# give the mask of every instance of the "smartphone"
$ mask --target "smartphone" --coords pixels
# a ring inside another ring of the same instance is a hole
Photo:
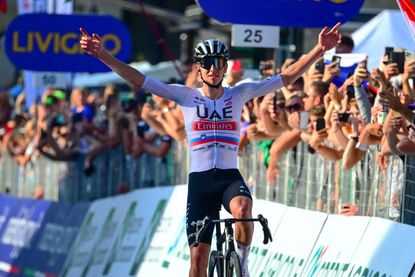
[[[323,59],[319,60],[315,65],[315,69],[321,74],[324,74],[325,64]]]
[[[319,130],[325,129],[325,119],[323,118],[317,118],[316,123],[316,131],[321,131]]]
[[[355,94],[354,87],[352,86],[347,86],[347,96],[349,100],[355,98]]]
[[[399,72],[400,74],[404,72],[405,54],[405,52],[395,52],[395,51],[391,53],[391,63],[397,63]]]
[[[337,55],[333,55],[331,62],[333,62],[331,63],[337,62],[337,63],[336,67],[339,68],[340,68],[341,58],[341,57]]]
[[[339,122],[343,122],[344,123],[348,122],[350,115],[349,113],[339,113]]]
[[[406,51],[405,54],[405,59],[409,61],[415,60],[415,51]]]
[[[309,121],[309,115],[308,111],[301,111],[300,114],[300,126],[299,126],[302,130],[307,128]]]
[[[277,98],[276,94],[275,92],[272,99],[273,107],[273,111],[276,113],[278,111]]]
[[[249,123],[251,124],[256,123],[256,118],[254,114],[252,112],[249,116]]]
[[[391,63],[391,53],[394,52],[394,47],[385,47],[385,51],[384,54],[388,57],[388,61],[386,62]]]
[[[382,111],[378,113],[377,123],[382,124],[384,124],[385,121],[387,116],[388,112],[384,111]]]

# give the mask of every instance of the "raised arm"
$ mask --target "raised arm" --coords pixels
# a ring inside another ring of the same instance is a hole
[[[296,80],[314,63],[322,56],[325,51],[329,50],[334,47],[341,42],[341,35],[337,29],[341,25],[338,22],[330,31],[327,26],[320,32],[318,42],[316,46],[305,56],[290,66],[281,73],[281,77],[285,87],[286,86],[292,83]]]
[[[119,75],[129,83],[133,88],[136,91],[141,88],[145,80],[145,76],[140,72],[127,64],[122,62],[107,52],[104,48],[102,44],[101,39],[98,35],[94,33],[90,36],[86,30],[80,27],[80,31],[83,35],[80,41],[81,48],[89,54],[101,60],[105,64],[112,70]]]

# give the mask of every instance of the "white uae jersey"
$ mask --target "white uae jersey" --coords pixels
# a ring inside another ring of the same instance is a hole
[[[249,100],[275,91],[283,86],[282,78],[278,75],[257,83],[246,83],[230,88],[224,88],[224,93],[220,98],[213,100],[203,95],[201,89],[195,89],[176,84],[166,84],[150,77],[146,77],[143,88],[152,93],[175,102],[180,106],[184,117],[186,131],[190,154],[190,172],[196,172],[205,171],[214,168],[226,169],[237,168],[237,155],[240,136],[239,127],[243,105]]]

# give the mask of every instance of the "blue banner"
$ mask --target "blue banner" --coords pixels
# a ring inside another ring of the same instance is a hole
[[[21,261],[22,257],[24,257],[24,252],[31,248],[34,236],[36,235],[45,217],[47,211],[51,202],[47,201],[42,201],[30,199],[19,199],[18,201],[20,205],[16,206],[13,214],[9,216],[9,219],[1,234],[0,249],[0,272],[1,276],[23,276],[23,269]]]
[[[20,205],[19,201],[15,197],[4,194],[1,194],[0,197],[0,237],[1,239],[4,229],[6,226],[10,217],[14,215],[17,211],[17,207]]]
[[[88,31],[96,33],[101,37],[105,49],[119,59],[127,62],[131,54],[131,40],[129,32],[121,21],[109,16],[64,15],[39,14],[25,14],[17,17],[10,23],[6,33],[6,52],[9,58],[18,68],[23,69],[37,71],[70,72],[104,72],[110,69],[97,59],[88,55],[80,48],[79,41],[82,35],[79,31],[80,26],[84,28]]]
[[[285,0],[259,0],[255,1],[249,0],[197,0],[200,6],[208,16],[216,19],[220,22],[238,24],[264,25],[288,27],[317,27],[332,26],[339,22],[343,23],[352,19],[359,11],[365,0],[325,0],[317,1],[307,0],[303,1]]]
[[[49,276],[58,276],[63,266],[66,257],[77,235],[78,229],[81,224],[88,209],[89,204],[52,203],[38,232],[31,245],[31,248],[22,252],[18,260],[15,264],[22,268],[22,276],[29,277],[38,275]]]

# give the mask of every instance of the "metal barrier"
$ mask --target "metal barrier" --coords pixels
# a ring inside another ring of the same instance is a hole
[[[279,163],[279,172],[275,186],[266,183],[266,168],[263,161],[263,153],[259,151],[255,144],[251,144],[245,151],[244,157],[240,159],[240,169],[255,195],[259,198],[266,199],[287,205],[312,210],[333,213],[339,213],[343,205],[357,205],[359,215],[374,216],[399,221],[400,219],[402,192],[405,182],[405,168],[409,168],[408,163],[406,167],[401,158],[394,156],[390,157],[385,173],[381,170],[376,160],[377,149],[371,148],[367,153],[363,160],[350,170],[346,172],[342,170],[342,161],[334,162],[323,159],[320,155],[308,153],[305,143],[299,143],[295,148],[287,152]],[[414,224],[415,212],[415,191],[407,177],[406,186],[404,212],[406,216],[405,223]],[[415,165],[415,160],[411,164]],[[415,169],[410,171],[415,173]]]
[[[174,168],[177,164],[173,160],[177,151],[173,151],[165,158],[161,158],[155,157],[145,154],[139,159],[135,160],[130,157],[125,155],[120,147],[115,149],[109,150],[97,157],[93,162],[96,172],[90,176],[86,176],[83,171],[84,157],[82,156],[75,160],[70,162],[57,162],[51,161],[42,156],[33,159],[25,166],[19,166],[6,154],[3,155],[0,164],[0,189],[3,193],[9,187],[11,194],[21,197],[33,197],[35,189],[39,186],[44,188],[45,194],[45,199],[76,202],[79,201],[88,201],[117,194],[121,184],[124,189],[131,190],[137,188],[171,185],[179,181],[174,173],[179,171]],[[180,149],[178,146],[174,149]]]
[[[255,143],[250,143],[239,158],[241,172],[256,197],[269,200],[296,207],[338,214],[343,204],[352,204],[358,206],[360,215],[383,217],[415,225],[415,159],[407,156],[405,163],[398,157],[390,157],[386,171],[382,172],[376,161],[377,148],[370,149],[364,159],[348,172],[342,171],[341,162],[326,161],[318,154],[309,154],[304,143],[300,143],[294,148],[286,153],[279,163],[280,172],[275,186],[267,184],[263,153]],[[131,190],[137,188],[187,183],[187,175],[189,164],[187,149],[183,144],[175,143],[165,159],[144,155],[138,161],[124,155],[121,148],[110,150],[94,159],[96,173],[88,178],[83,172],[83,156],[72,162],[53,162],[43,157],[35,158],[24,167],[19,166],[6,155],[3,155],[0,164],[0,188],[3,192],[7,186],[13,194],[22,197],[31,197],[36,187],[41,185],[45,190],[45,198],[62,201],[88,201],[116,194],[119,187],[122,183]]]

